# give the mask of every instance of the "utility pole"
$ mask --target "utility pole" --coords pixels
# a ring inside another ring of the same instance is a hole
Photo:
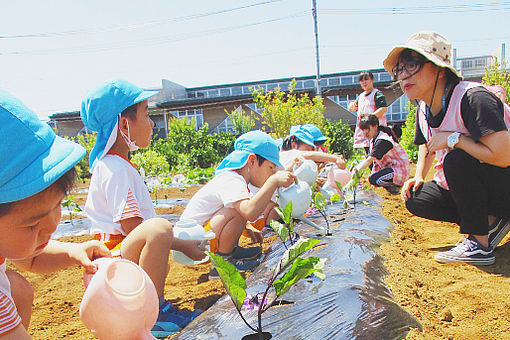
[[[314,23],[315,42],[316,58],[316,67],[317,71],[316,78],[316,83],[317,95],[321,96],[320,75],[320,62],[319,51],[318,30],[317,9],[317,7],[316,0],[312,0],[312,12]]]

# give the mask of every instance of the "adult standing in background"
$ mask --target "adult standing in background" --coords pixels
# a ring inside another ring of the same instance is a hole
[[[370,142],[366,139],[362,131],[359,126],[360,121],[365,115],[372,114],[376,115],[379,119],[379,126],[387,126],[387,120],[385,114],[387,110],[387,105],[385,97],[381,91],[374,87],[374,77],[371,71],[362,71],[359,76],[359,82],[364,92],[360,94],[357,100],[349,103],[348,108],[350,112],[357,112],[357,120],[354,138],[354,148],[364,148],[368,155]]]

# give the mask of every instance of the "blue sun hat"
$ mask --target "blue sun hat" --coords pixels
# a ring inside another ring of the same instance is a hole
[[[316,149],[316,147],[314,143],[314,138],[307,129],[305,129],[303,125],[295,125],[290,128],[290,132],[289,137],[291,136],[295,136],[297,138],[302,142],[311,146],[315,149]]]
[[[85,154],[85,149],[80,145],[69,140],[57,136],[49,125],[41,122],[35,113],[24,105],[19,99],[4,91],[0,91],[0,135],[2,139],[0,143],[0,204],[17,201],[34,195],[46,189],[75,165]]]
[[[328,140],[328,138],[324,136],[321,130],[316,125],[312,124],[304,124],[302,127],[312,135],[313,137],[314,142],[323,142],[327,140]]]
[[[135,104],[143,101],[157,94],[159,91],[146,91],[139,87],[125,80],[114,80],[105,82],[88,93],[82,101],[80,115],[83,122],[87,129],[98,132],[96,142],[89,156],[89,164],[91,173],[97,161],[101,159],[109,150],[115,142],[117,135],[118,118],[122,111]]]
[[[258,155],[273,163],[277,166],[284,168],[281,164],[279,158],[279,147],[275,140],[267,134],[261,131],[255,130],[257,131],[251,131],[244,134],[237,138],[234,145],[234,151],[224,158],[215,170],[215,175],[227,170],[236,170],[245,166],[248,160],[249,155],[253,153]]]

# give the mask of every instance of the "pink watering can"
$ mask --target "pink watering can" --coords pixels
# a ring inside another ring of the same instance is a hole
[[[89,330],[100,340],[155,340],[150,331],[158,318],[158,299],[156,290],[152,281],[143,269],[131,261],[123,259],[100,258],[93,261],[98,267],[98,271],[94,274],[85,273],[83,280],[86,288],[80,307],[79,314],[82,321]]]
[[[336,166],[332,166],[328,174],[328,182],[329,186],[337,190],[337,191],[341,191],[340,190],[335,182],[339,182],[342,186],[345,186],[351,179],[351,173],[346,169],[340,169]]]

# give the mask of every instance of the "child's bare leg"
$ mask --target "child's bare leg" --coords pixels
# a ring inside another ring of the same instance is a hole
[[[25,329],[28,329],[30,322],[32,311],[32,306],[33,302],[34,294],[33,290],[29,282],[21,275],[14,271],[10,270],[6,270],[6,274],[9,280],[11,287],[11,295],[13,299],[16,306],[17,311],[22,320],[22,323]]]
[[[210,223],[212,229],[215,233],[218,240],[218,252],[225,254],[230,254],[235,246],[236,246],[246,224],[246,220],[233,208],[222,208],[211,218]]]
[[[169,254],[173,240],[172,224],[167,220],[162,218],[153,218],[143,222],[129,233],[129,234],[123,241],[121,247],[121,253],[123,258],[130,260],[140,265],[147,273],[153,282],[159,298],[164,295],[164,285],[169,266],[168,265]]]
[[[271,220],[279,220],[280,218],[280,217],[274,208],[275,206],[276,208],[276,204],[271,204],[265,209],[264,214],[265,222],[268,226],[269,225]]]

